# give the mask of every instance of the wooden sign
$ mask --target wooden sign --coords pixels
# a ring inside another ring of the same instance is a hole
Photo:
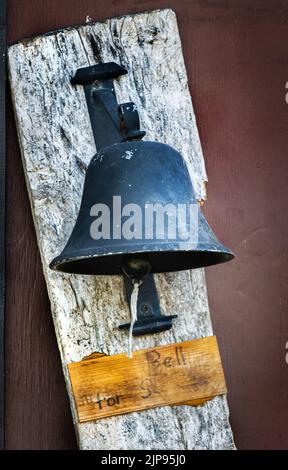
[[[226,385],[217,343],[216,336],[178,343],[133,352],[133,358],[129,359],[126,354],[110,356],[97,355],[80,362],[72,363],[68,365],[79,421],[83,422],[116,415],[167,405],[197,405],[202,404],[215,396],[227,393]]]

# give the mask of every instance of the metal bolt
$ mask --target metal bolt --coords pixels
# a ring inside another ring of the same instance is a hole
[[[147,313],[149,310],[149,308],[147,304],[142,304],[141,306],[141,310],[143,313]]]

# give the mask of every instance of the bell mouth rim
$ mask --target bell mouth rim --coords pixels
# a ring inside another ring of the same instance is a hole
[[[128,251],[112,251],[104,253],[99,253],[101,252],[90,254],[88,253],[90,249],[84,248],[83,250],[87,254],[79,255],[79,249],[74,257],[72,251],[69,256],[59,255],[52,260],[49,265],[49,268],[57,272],[73,274],[92,275],[116,275],[123,274],[122,267],[119,269],[116,268],[114,272],[106,272],[105,270],[95,269],[95,273],[89,272],[83,272],[83,270],[67,270],[68,266],[81,261],[99,260],[100,262],[110,257],[114,259],[124,259],[124,256],[128,254],[135,255],[146,255],[155,258],[161,258],[168,255],[176,257],[185,256],[185,257],[194,256],[198,254],[207,258],[205,262],[198,266],[193,266],[187,267],[179,268],[179,265],[172,266],[173,264],[167,269],[151,269],[151,273],[157,273],[181,271],[202,268],[223,263],[231,260],[235,258],[234,253],[223,245],[220,245],[224,248],[222,250],[211,247],[210,248],[205,245],[201,250],[201,245],[197,245],[197,249],[192,250],[190,249],[168,249],[163,250],[159,249],[157,251],[153,250],[153,244],[151,250],[147,249]]]

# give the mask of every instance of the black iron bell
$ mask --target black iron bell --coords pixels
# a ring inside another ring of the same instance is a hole
[[[197,268],[224,262],[233,258],[232,252],[220,243],[209,226],[196,200],[191,181],[185,162],[179,152],[166,144],[139,140],[146,134],[139,130],[139,117],[134,103],[126,103],[118,106],[113,86],[113,79],[126,73],[125,69],[114,63],[107,63],[79,69],[72,80],[73,84],[82,84],[84,88],[97,150],[87,170],[81,205],[76,223],[68,241],[61,254],[51,262],[50,267],[55,270],[71,273],[86,274],[125,274],[128,294],[131,290],[126,279],[149,278],[150,290],[155,291],[154,281],[149,273],[167,272]],[[146,291],[146,317],[157,316],[159,324],[155,331],[160,331],[171,326],[172,317],[161,316],[159,309]],[[148,322],[141,328],[137,322],[134,334],[141,334],[149,332]]]

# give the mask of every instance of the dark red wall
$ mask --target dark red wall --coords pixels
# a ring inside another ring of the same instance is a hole
[[[98,0],[49,0],[8,0],[8,43],[57,28],[83,23],[88,14],[94,20],[163,7],[172,7],[177,14],[189,81],[205,156],[209,180],[205,214],[221,241],[234,250],[237,258],[231,263],[207,269],[208,291],[214,328],[219,340],[229,391],[231,421],[238,449],[288,449],[288,366],[285,361],[285,346],[288,341],[288,319],[287,228],[288,224],[287,191],[288,106],[285,101],[285,84],[288,79],[288,1],[266,0],[153,0]],[[8,221],[6,355],[6,447],[21,449],[70,449],[76,446],[64,384],[24,181],[10,101],[8,100],[8,188],[7,203]]]

